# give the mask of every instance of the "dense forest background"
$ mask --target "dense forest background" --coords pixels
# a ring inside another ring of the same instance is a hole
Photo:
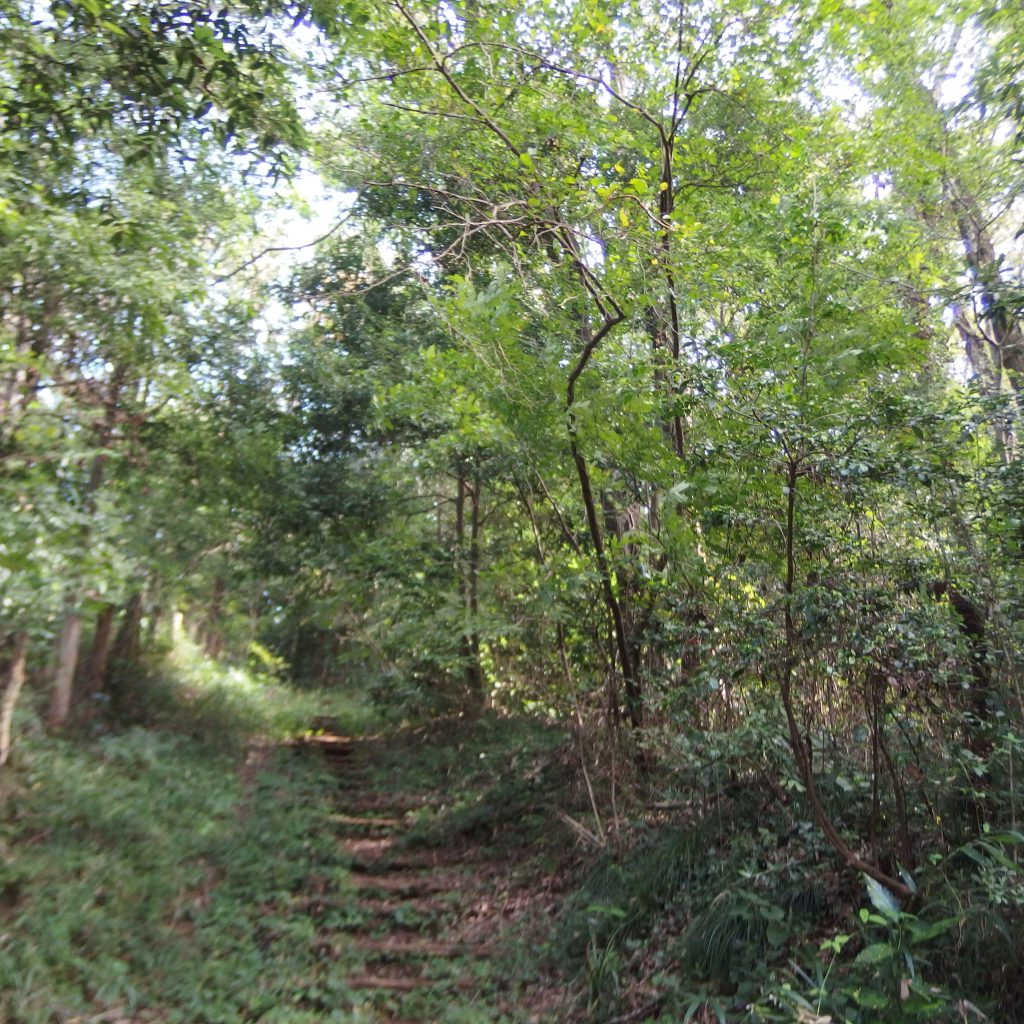
[[[1024,622],[1023,273],[1024,10],[997,0],[820,0],[775,4],[738,0],[316,0],[312,3],[2,0],[0,13],[0,637],[3,644],[0,749],[11,818],[1,849],[10,921],[25,919],[25,824],[89,749],[127,751],[152,770],[166,753],[155,739],[175,671],[254,691],[288,681],[302,698],[366,699],[390,722],[529,716],[569,734],[573,778],[585,802],[568,816],[583,859],[636,884],[663,845],[639,806],[710,836],[687,847],[690,894],[679,929],[690,953],[677,1018],[869,1021],[1017,1020],[1024,1004],[1021,659]],[[631,953],[671,917],[664,891],[642,905],[588,895],[587,1019],[622,1016]],[[23,956],[8,979],[10,1020],[57,1020],[44,968]],[[182,1020],[286,1020],[272,1015],[192,1008]]]

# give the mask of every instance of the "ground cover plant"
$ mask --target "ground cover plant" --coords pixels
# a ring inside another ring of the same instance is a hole
[[[189,689],[188,703],[159,723],[113,726],[97,719],[56,743],[40,738],[19,750],[19,774],[5,786],[3,839],[4,951],[1,983],[4,1019],[27,1024],[116,1012],[128,1019],[225,1022],[254,1017],[301,1020],[295,1007],[330,1002],[344,987],[341,979],[321,979],[308,919],[294,911],[303,892],[336,890],[345,884],[346,864],[324,822],[334,781],[318,761],[296,756],[273,729],[287,696],[268,682],[242,678],[205,683],[209,691]],[[244,698],[234,694],[235,714],[227,713],[224,691],[245,686]],[[291,714],[308,712],[308,701],[292,700]],[[262,734],[248,732],[256,721],[270,729]],[[175,695],[167,693],[164,706],[169,713]]]

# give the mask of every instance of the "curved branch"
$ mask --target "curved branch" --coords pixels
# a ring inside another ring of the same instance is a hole
[[[356,196],[351,209],[326,232],[317,238],[309,242],[296,245],[286,245],[270,246],[265,248],[246,260],[232,271],[214,278],[214,284],[220,284],[234,277],[266,256],[275,253],[301,250],[314,247],[331,237],[355,215],[355,207],[361,194]]]

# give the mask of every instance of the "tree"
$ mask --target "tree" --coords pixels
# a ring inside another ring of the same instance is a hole
[[[961,395],[943,374],[942,295],[956,268],[947,230],[965,241],[978,310],[963,329],[990,334],[985,372],[992,396],[1013,380],[1013,329],[990,240],[982,238],[986,203],[1004,186],[971,180],[980,167],[1008,168],[996,137],[968,146],[969,118],[935,92],[968,14],[919,5],[901,28],[887,5],[808,6],[803,18],[743,3],[578,5],[571,10],[526,1],[500,13],[485,4],[435,8],[402,1],[320,24],[346,55],[324,82],[345,104],[327,166],[355,190],[370,233],[387,232],[401,273],[415,275],[451,347],[427,352],[418,379],[389,393],[425,422],[443,403],[452,407],[459,432],[402,439],[409,461],[446,449],[431,471],[456,467],[454,559],[463,566],[463,605],[481,569],[466,558],[467,517],[481,463],[497,467],[492,494],[512,484],[549,573],[551,526],[560,560],[583,555],[574,583],[600,599],[606,622],[584,641],[553,607],[547,622],[570,669],[569,653],[608,684],[606,706],[629,719],[644,744],[646,715],[726,662],[738,706],[773,692],[800,782],[828,838],[847,862],[902,893],[906,885],[885,867],[879,825],[884,757],[900,758],[882,721],[896,701],[877,680],[893,678],[892,618],[931,620],[936,609],[917,588],[945,572],[935,551],[972,533],[951,493],[937,499],[929,482],[962,418]],[[864,860],[831,819],[807,745],[823,698],[815,676],[828,663],[845,691],[865,695],[867,713],[848,706],[850,736],[866,713],[875,755],[871,859]],[[856,638],[815,654],[821,605],[840,593]],[[949,656],[959,674],[972,672],[955,615],[909,673]],[[915,544],[885,508],[920,511],[931,501],[934,538]],[[751,638],[746,655],[720,640],[722,603],[737,613]],[[717,719],[717,702],[701,696],[692,719],[699,729]],[[887,540],[865,555],[862,530],[883,521]],[[541,522],[532,503],[539,490],[561,495]],[[891,801],[905,821],[907,797],[890,769]],[[847,77],[849,104],[832,96],[834,76]],[[469,440],[499,435],[498,450]],[[529,471],[508,473],[507,454]],[[854,595],[877,590],[867,606]]]

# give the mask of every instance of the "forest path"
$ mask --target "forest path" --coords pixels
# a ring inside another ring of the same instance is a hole
[[[336,732],[323,720],[305,742],[318,748],[340,782],[331,820],[350,865],[354,923],[334,939],[343,947],[357,1020],[398,1024],[441,1022],[464,1024],[558,1020],[563,993],[524,981],[533,955],[521,941],[530,921],[550,913],[551,880],[544,877],[515,838],[518,823],[513,818],[496,825],[484,814],[468,826],[458,815],[474,805],[477,795],[455,794],[442,771],[405,770],[402,743],[394,737],[354,738]],[[447,814],[462,822],[451,828]]]

